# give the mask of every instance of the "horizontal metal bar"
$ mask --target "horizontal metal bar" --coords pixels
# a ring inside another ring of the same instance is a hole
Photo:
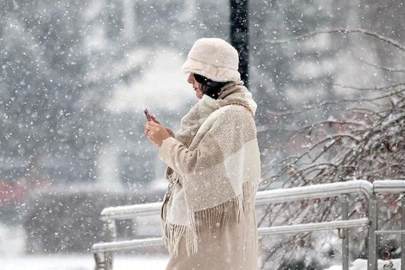
[[[118,251],[131,250],[135,248],[149,246],[159,245],[163,245],[164,243],[163,239],[161,238],[147,238],[145,239],[140,239],[124,241],[113,242],[101,243],[94,244],[91,249],[92,253],[96,253],[112,251]]]
[[[259,235],[263,235],[263,236],[267,235],[288,234],[298,233],[303,232],[309,232],[323,230],[328,230],[342,228],[340,229],[347,228],[352,228],[357,227],[368,226],[369,221],[366,217],[361,219],[351,220],[341,220],[326,222],[301,224],[284,226],[278,226],[262,228],[258,228]]]
[[[351,228],[356,227],[367,226],[370,221],[366,218],[361,219],[353,220],[343,220],[327,222],[301,224],[285,226],[279,226],[260,228],[258,230],[258,236],[265,236],[279,234],[283,234],[315,231],[322,230],[328,230],[340,228]],[[118,251],[131,250],[140,247],[159,245],[163,245],[164,243],[162,238],[149,238],[145,239],[141,239],[126,241],[103,243],[94,244],[91,249],[93,253],[107,252],[112,251]]]
[[[405,234],[405,230],[378,230],[380,231],[375,231],[376,236],[377,235],[392,234]]]
[[[401,193],[405,193],[405,180],[377,180],[373,182],[374,190],[375,193],[392,193],[396,194]]]
[[[162,202],[155,202],[157,203],[152,203],[132,205],[125,206],[111,207],[106,208],[102,210],[101,215],[102,219],[120,219],[133,218],[139,216],[144,216],[160,214],[160,209],[162,205]]]
[[[341,194],[356,193],[361,193],[365,195],[368,200],[373,195],[373,188],[372,184],[364,180],[357,180],[355,181],[351,181],[335,183],[325,184],[292,188],[263,191],[256,192],[256,205],[261,205],[270,203],[285,202],[307,199],[322,198],[341,195]],[[122,219],[133,218],[138,216],[142,216],[159,214],[162,202],[153,203],[134,205],[113,207],[105,208],[101,213],[102,219]]]
[[[256,196],[256,205],[294,201],[305,199],[309,199],[322,198],[336,196],[343,194],[356,193],[363,193],[368,200],[373,196],[373,186],[370,182],[363,180],[357,180],[355,181],[351,181],[335,183],[323,184],[308,186],[292,188],[271,190],[258,192]]]

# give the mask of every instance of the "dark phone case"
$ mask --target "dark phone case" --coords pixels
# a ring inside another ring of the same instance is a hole
[[[151,121],[151,117],[150,116],[147,109],[145,107],[144,112],[144,113],[148,121]]]

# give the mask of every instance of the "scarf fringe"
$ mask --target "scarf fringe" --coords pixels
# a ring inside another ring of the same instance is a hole
[[[164,233],[165,231],[164,237],[164,241],[167,248],[170,254],[172,254],[176,257],[178,254],[178,249],[181,238],[185,233],[188,228],[187,226],[182,225],[178,225],[166,223],[165,225],[164,223]]]
[[[224,228],[229,222],[232,216],[236,215],[237,222],[242,221],[245,213],[255,207],[255,193],[257,189],[257,184],[247,183],[243,183],[243,193],[223,203],[212,208],[202,210],[190,213],[189,219],[190,221],[190,226],[180,225],[165,223],[164,228],[165,233],[164,238],[166,246],[170,254],[177,258],[180,241],[183,236],[185,236],[187,256],[196,254],[198,250],[199,231],[208,229],[211,230],[215,228]]]

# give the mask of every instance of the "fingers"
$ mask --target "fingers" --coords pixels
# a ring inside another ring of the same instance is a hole
[[[152,132],[157,130],[162,126],[152,121],[148,121],[145,126],[145,133],[150,132]]]
[[[148,131],[149,132],[153,130],[153,126],[151,125],[152,121],[149,121],[145,124],[144,133],[148,135]]]
[[[158,129],[163,129],[163,127],[159,124],[152,121],[148,121],[145,126],[144,132],[146,133],[144,134],[148,134],[148,132],[153,132],[151,133],[157,132],[160,130]]]
[[[149,121],[145,124],[147,125],[152,126],[162,126],[160,124],[153,121]]]
[[[145,127],[145,133],[148,134],[148,131],[149,133],[154,131],[155,129],[155,127],[148,125]]]
[[[152,120],[157,123],[160,124],[160,123],[156,117],[154,117],[156,116],[152,114],[150,115]]]

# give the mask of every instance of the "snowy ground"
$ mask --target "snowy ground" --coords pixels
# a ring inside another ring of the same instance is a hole
[[[28,255],[24,253],[24,231],[21,226],[7,227],[0,224],[0,270],[93,270],[95,265],[92,254],[69,254],[63,255],[59,254],[53,255]],[[114,269],[121,270],[158,270],[165,269],[168,259],[167,257],[153,257],[130,255],[116,255],[114,258]]]
[[[365,260],[357,259],[350,264],[349,270],[367,270],[367,261]],[[401,268],[400,259],[395,259],[391,261],[393,262],[393,266],[392,270],[397,269],[395,270],[400,270]],[[390,263],[387,261],[379,260],[378,263],[378,270],[383,270],[384,266],[384,265]],[[340,266],[333,266],[331,267],[324,270],[342,270],[342,267]]]
[[[38,256],[22,256],[0,257],[0,270],[94,270],[94,261],[91,255],[60,255]],[[120,255],[115,256],[114,269],[121,270],[164,270],[168,259],[165,257],[154,258],[142,257],[132,257],[128,255],[125,256]]]

